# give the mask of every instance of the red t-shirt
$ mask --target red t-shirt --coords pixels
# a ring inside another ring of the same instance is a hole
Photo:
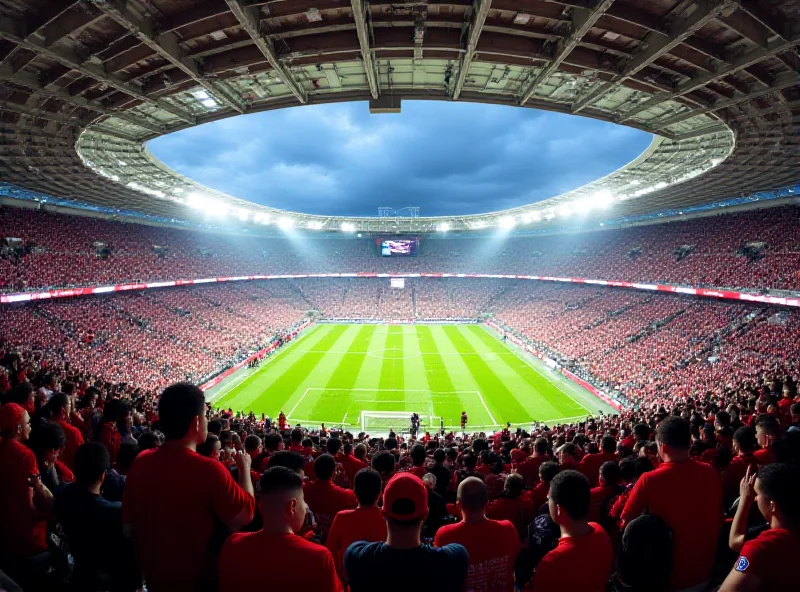
[[[592,532],[582,537],[562,537],[556,548],[546,554],[537,567],[532,580],[525,589],[537,592],[560,592],[569,591],[594,592],[605,592],[613,564],[613,550],[610,538],[601,526],[595,523],[588,523],[592,528]]]
[[[583,457],[578,468],[588,479],[592,487],[596,487],[599,482],[599,470],[604,462],[617,460],[615,453],[601,452],[600,453],[588,454]]]
[[[349,482],[352,484],[356,474],[362,469],[368,467],[365,463],[351,455],[342,455],[341,463]]]
[[[314,515],[321,538],[325,541],[335,516],[339,511],[356,508],[358,503],[353,491],[338,486],[328,481],[319,480],[314,482],[304,484],[303,490],[305,501]]]
[[[754,452],[753,457],[759,465],[766,465],[771,464],[776,462],[774,454],[769,448],[765,448]]]
[[[720,478],[712,467],[702,462],[688,460],[674,463],[662,463],[656,470],[643,474],[636,483],[627,501],[621,517],[623,523],[627,523],[645,512],[656,515],[663,519],[672,529],[674,542],[673,565],[670,587],[678,590],[691,587],[706,581],[710,578],[714,561],[719,532],[723,522],[722,489]]]
[[[467,549],[470,559],[466,583],[466,589],[472,592],[490,592],[499,591],[514,592],[514,565],[521,548],[519,534],[513,524],[508,521],[497,521],[489,519],[481,522],[473,523],[461,522],[441,527],[436,533],[434,544],[437,548],[456,543],[462,545]]]
[[[615,497],[618,493],[618,489],[614,487],[603,486],[592,488],[590,494],[590,507],[588,516],[588,520],[592,522],[600,522],[600,520],[606,518],[612,506],[611,502],[611,498]],[[605,511],[602,510],[605,503]]]
[[[532,502],[534,511],[538,511],[541,506],[548,502],[550,484],[541,481],[532,489]]]
[[[527,485],[532,485],[539,482],[539,468],[542,463],[550,461],[550,456],[546,454],[539,456],[532,456],[518,465],[517,470],[524,480]]]
[[[333,557],[339,574],[344,574],[343,562],[345,553],[350,544],[357,541],[377,542],[386,540],[387,532],[386,522],[380,509],[376,506],[340,511],[335,516],[327,538],[326,545]]]
[[[228,522],[243,512],[253,515],[255,505],[254,499],[239,487],[230,474],[220,462],[204,457],[173,442],[169,442],[161,447],[143,452],[136,458],[127,476],[122,508],[123,521],[133,527],[143,572],[148,583],[148,589],[154,592],[195,589],[201,581],[207,579],[214,563],[208,544],[219,521]]]
[[[756,575],[760,581],[759,591],[764,592],[781,592],[797,588],[797,575],[793,564],[800,556],[800,534],[781,528],[765,530],[756,538],[745,543],[734,569],[743,573]]]
[[[63,463],[72,470],[74,470],[74,459],[77,448],[85,441],[80,430],[65,421],[56,421],[62,428],[64,432],[66,440],[66,445],[60,457]]]
[[[520,537],[526,534],[528,526],[535,516],[535,512],[536,508],[532,505],[531,499],[527,493],[517,498],[513,498],[501,497],[489,503],[486,510],[487,517],[493,520],[501,521],[503,520],[511,522],[515,527]]]
[[[218,560],[219,592],[242,592],[250,590],[303,590],[317,592],[340,592],[342,588],[330,552],[323,546],[310,542],[295,534],[268,534],[261,531],[253,533],[236,533],[231,535],[224,544]]]
[[[427,469],[423,466],[413,466],[408,472],[422,479],[427,472]]]
[[[14,440],[0,441],[0,507],[2,514],[0,521],[0,554],[17,557],[43,552],[47,549],[47,524],[42,514],[30,508],[33,490],[29,483],[30,476],[40,474],[35,454],[25,446]]]
[[[738,496],[741,479],[745,476],[748,467],[752,466],[754,471],[758,464],[756,457],[753,454],[749,453],[734,457],[725,471],[722,478],[723,484],[723,493],[726,499],[733,501]]]

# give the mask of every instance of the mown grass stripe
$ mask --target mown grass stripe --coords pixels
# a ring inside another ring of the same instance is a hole
[[[530,414],[517,400],[513,392],[509,390],[504,382],[498,377],[487,363],[479,355],[469,355],[462,358],[474,380],[479,385],[481,393],[487,405],[492,411],[496,421],[504,423],[508,421],[518,421],[523,418],[529,422]],[[474,349],[456,326],[446,326],[444,333],[460,353],[474,352]]]
[[[441,356],[430,326],[418,326],[417,331],[419,338],[418,342],[420,349],[424,355],[422,357],[429,387],[432,392],[442,392],[451,393],[456,390],[449,373],[448,368]]]
[[[385,390],[377,394],[377,400],[398,400],[405,399],[402,389],[404,388],[404,379],[403,340],[402,326],[389,326],[385,346],[384,357],[378,387]],[[402,409],[405,407],[398,404],[398,408]]]

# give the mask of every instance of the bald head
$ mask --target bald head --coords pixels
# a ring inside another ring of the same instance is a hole
[[[469,512],[483,511],[488,503],[488,494],[485,483],[480,479],[476,477],[470,477],[461,482],[458,488],[457,494],[460,505],[463,510]]]

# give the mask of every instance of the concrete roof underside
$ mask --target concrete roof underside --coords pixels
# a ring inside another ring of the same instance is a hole
[[[577,190],[529,206],[485,215],[393,221],[398,230],[428,232],[445,222],[454,230],[496,225],[506,218],[547,223],[558,209],[601,194],[614,196],[613,216],[632,216],[704,204],[797,184],[800,180],[800,0],[448,0],[443,1],[289,0],[0,0],[0,180],[34,191],[97,205],[183,220],[204,220],[203,212],[188,205],[187,195],[200,193],[261,221],[290,217],[297,226],[335,229],[345,220],[364,230],[386,230],[385,219],[311,216],[275,210],[210,190],[169,170],[150,155],[142,143],[161,135],[235,115],[310,104],[368,99],[373,110],[393,109],[408,100],[469,101],[571,113],[634,127],[657,135],[650,149],[623,169]]]

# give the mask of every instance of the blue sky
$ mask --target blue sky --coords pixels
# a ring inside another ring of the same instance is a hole
[[[176,171],[210,187],[247,200],[279,208],[315,214],[374,216],[381,205],[396,208],[419,205],[422,216],[482,213],[535,202],[575,188],[610,173],[638,156],[650,144],[651,134],[587,118],[502,106],[426,101],[406,101],[401,115],[370,115],[366,103],[309,106],[235,117],[174,133],[148,143],[151,152]]]

